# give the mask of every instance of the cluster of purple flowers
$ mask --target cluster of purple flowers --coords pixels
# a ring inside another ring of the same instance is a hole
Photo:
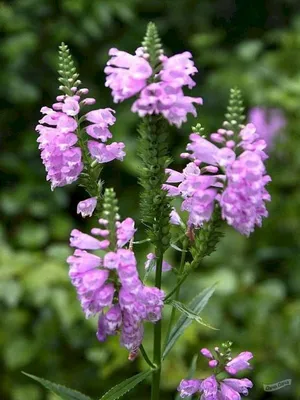
[[[190,135],[191,142],[186,146],[189,152],[181,154],[181,157],[193,160],[184,169],[182,173],[169,169],[165,170],[169,176],[167,182],[164,186],[170,196],[179,196],[183,198],[181,209],[189,213],[188,226],[200,227],[202,223],[210,220],[216,201],[220,205],[223,219],[241,233],[248,236],[254,229],[256,225],[261,226],[263,217],[268,215],[265,202],[270,200],[270,196],[264,186],[272,179],[266,173],[264,162],[267,156],[264,151],[266,144],[264,140],[260,139],[253,124],[248,124],[238,133],[238,138],[234,140],[234,132],[229,130],[221,129],[211,135],[210,141],[195,133]],[[178,186],[169,185],[178,182]],[[207,164],[201,168],[201,164]]]
[[[253,357],[252,352],[243,352],[234,358],[226,357],[220,351],[218,347],[215,347],[216,357],[207,349],[202,349],[200,353],[209,359],[209,366],[216,369],[214,374],[203,380],[197,379],[182,380],[178,388],[181,397],[183,398],[191,396],[195,394],[201,394],[201,400],[241,400],[241,395],[247,395],[249,390],[253,385],[249,379],[245,378],[241,379],[233,378],[227,378],[219,380],[218,381],[217,374],[221,372],[226,372],[231,375],[235,375],[240,371],[250,368],[249,360]]]
[[[286,126],[287,122],[283,112],[279,109],[274,108],[268,109],[260,107],[255,107],[250,110],[249,115],[249,121],[256,126],[261,138],[265,140],[268,150],[272,148],[274,141],[280,134],[282,130]]]
[[[88,89],[78,89],[74,86],[72,96],[64,95],[57,96],[57,102],[52,105],[52,108],[46,107],[42,107],[41,111],[44,116],[37,125],[36,130],[39,134],[38,140],[41,153],[41,157],[47,173],[47,180],[51,181],[51,188],[67,185],[77,180],[84,167],[82,149],[83,143],[79,144],[79,139],[82,134],[80,130],[78,117],[81,110],[85,105],[91,105],[95,103],[95,99],[91,98],[86,98],[81,101],[81,97],[88,94]],[[122,160],[125,155],[124,148],[124,143],[116,143],[106,144],[106,141],[112,137],[109,127],[115,123],[114,110],[107,108],[94,110],[86,113],[84,119],[89,123],[85,128],[85,132],[91,137],[97,140],[87,140],[87,146],[90,157],[100,163],[104,163],[117,159]]]
[[[161,69],[155,76],[151,66],[147,60],[148,54],[141,48],[137,49],[135,56],[122,51],[114,48],[109,51],[111,58],[106,65],[105,72],[107,74],[106,85],[111,88],[113,97],[115,102],[120,102],[139,93],[138,99],[134,103],[132,107],[132,111],[138,113],[142,117],[155,114],[161,114],[172,124],[179,126],[187,120],[187,114],[192,113],[195,117],[197,114],[196,109],[193,103],[202,104],[203,102],[201,98],[194,98],[184,95],[182,87],[187,86],[191,89],[196,84],[191,78],[197,71],[193,61],[191,53],[186,52],[170,57],[164,55],[160,55]],[[153,82],[149,82],[149,77],[153,77]]]
[[[71,232],[70,245],[76,248],[75,253],[67,259],[70,266],[69,275],[76,290],[83,310],[87,318],[99,314],[97,337],[99,341],[105,341],[108,336],[121,332],[121,343],[130,353],[130,359],[135,358],[143,338],[143,321],[149,321],[154,323],[161,319],[164,296],[164,292],[156,287],[148,287],[142,284],[138,275],[136,259],[132,250],[121,248],[132,239],[135,232],[134,222],[130,217],[121,222],[116,221],[116,246],[108,240],[110,233],[107,219],[99,219],[100,228],[93,228],[90,233],[103,239],[100,240],[91,235],[85,234],[76,229]],[[86,250],[105,250],[103,258]],[[115,251],[109,251],[112,247]]]

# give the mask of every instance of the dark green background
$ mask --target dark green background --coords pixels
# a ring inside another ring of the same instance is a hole
[[[299,261],[300,229],[300,8],[298,0],[239,0],[156,0],[64,0],[60,1],[32,0],[0,1],[0,29],[4,32],[0,44],[0,166],[1,172],[0,197],[1,229],[0,242],[0,398],[4,400],[51,400],[55,398],[20,374],[22,370],[65,384],[97,398],[108,388],[146,367],[141,359],[130,364],[116,337],[104,345],[97,343],[95,336],[95,321],[85,321],[74,291],[68,280],[66,258],[70,251],[67,244],[70,230],[75,227],[88,228],[88,222],[76,217],[76,203],[85,197],[84,192],[74,186],[57,189],[51,193],[37,149],[35,128],[41,106],[52,104],[57,93],[57,48],[62,40],[69,44],[85,87],[89,87],[99,107],[113,107],[109,90],[105,88],[103,71],[109,47],[115,47],[132,52],[139,46],[149,20],[157,22],[167,55],[188,50],[192,51],[199,71],[193,95],[204,97],[204,106],[199,109],[198,120],[211,132],[221,126],[230,87],[237,85],[243,90],[246,106],[260,105],[282,108],[288,121],[283,140],[275,146],[268,161],[268,169],[274,181],[268,187],[274,199],[269,206],[270,216],[249,240],[224,226],[226,234],[217,251],[187,283],[181,294],[186,301],[207,286],[219,280],[218,291],[203,314],[204,318],[220,331],[213,331],[194,324],[181,339],[165,364],[162,380],[165,400],[174,398],[175,387],[187,373],[193,354],[203,347],[214,346],[225,340],[233,340],[236,352],[248,349],[254,353],[254,369],[250,374],[255,384],[249,399],[299,399],[300,395],[300,303],[299,299],[300,277]],[[126,142],[127,156],[125,161],[108,164],[104,174],[106,184],[114,186],[120,199],[121,215],[138,218],[138,202],[136,142],[137,117],[130,113],[130,100],[117,106],[117,122],[113,129],[115,139]],[[180,167],[179,155],[186,145],[191,127],[197,121],[192,119],[181,129],[170,129],[170,142],[176,167]],[[292,385],[272,393],[265,393],[262,386],[285,379],[292,379]],[[126,397],[136,399],[149,399],[149,386],[142,385]],[[202,377],[209,373],[205,361],[201,361],[196,375]],[[142,246],[137,249],[141,268],[147,248]],[[169,261],[176,262],[179,256],[171,252],[167,256]],[[164,277],[165,288],[170,286],[170,274]],[[146,336],[146,347],[150,350],[150,340]]]

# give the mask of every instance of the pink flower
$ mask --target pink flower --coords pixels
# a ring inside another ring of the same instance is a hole
[[[72,247],[76,247],[80,249],[89,250],[98,250],[107,248],[109,246],[109,242],[107,240],[101,241],[98,240],[87,234],[85,234],[76,229],[73,229],[71,233],[70,243]]]
[[[239,393],[241,393],[246,396],[248,395],[248,388],[252,388],[253,387],[253,383],[248,379],[246,378],[242,379],[238,379],[228,378],[223,380],[223,385],[226,385],[230,387],[234,390]]]
[[[62,106],[62,111],[69,116],[75,116],[79,113],[80,109],[79,102],[78,104],[78,99],[73,97],[66,97]]]
[[[194,66],[194,62],[192,60],[192,54],[189,52],[183,52],[185,53],[178,54],[168,58],[169,57],[163,56],[162,61],[163,68],[159,75],[162,81],[167,82],[171,82],[172,84],[176,84],[180,87],[187,85],[190,89],[197,84],[192,80],[190,76],[198,72],[197,68]]]
[[[108,128],[102,128],[98,125],[100,124],[92,124],[88,126],[87,125],[86,130],[87,134],[92,137],[96,139],[100,139],[102,142],[106,142],[109,138],[112,138],[112,135]]]
[[[185,398],[185,397],[189,397],[196,393],[200,391],[201,384],[201,380],[196,379],[192,379],[188,380],[183,379],[177,389],[180,393],[180,397]]]
[[[134,103],[131,110],[138,113],[141,118],[148,114],[162,114],[170,123],[180,127],[183,122],[186,122],[188,113],[192,113],[195,117],[197,115],[196,110],[192,103],[202,104],[202,98],[195,98],[184,96],[182,89],[172,84],[172,83],[159,82],[157,83],[153,83],[149,85],[144,89],[142,91],[139,98]]]
[[[259,155],[254,152],[244,151],[239,157],[227,170],[227,178],[228,180],[226,188],[220,197],[220,204],[222,208],[222,215],[229,225],[231,225],[241,233],[247,236],[254,231],[255,226],[261,226],[263,217],[267,217],[268,213],[264,203],[270,200],[270,196],[264,186],[270,181],[270,177],[265,174],[265,167]]]
[[[86,99],[80,102],[81,96],[88,93],[87,89],[76,90],[78,88],[73,88],[74,96],[61,95],[56,98],[58,102],[53,104],[52,108],[46,107],[42,107],[41,111],[44,115],[35,129],[39,134],[38,141],[41,152],[41,157],[47,173],[47,180],[51,180],[51,188],[70,184],[77,180],[84,167],[82,159],[82,150],[78,145],[78,139],[77,132],[80,119],[75,118],[84,106],[95,103],[95,99]],[[105,142],[112,137],[109,126],[113,125],[116,119],[113,114],[114,110],[108,108],[90,111],[85,116],[85,120],[91,123],[85,129],[86,133],[95,139]],[[91,150],[91,156],[100,162],[108,162],[116,158],[122,160],[125,155],[123,143],[112,143],[107,145],[94,141],[89,141],[88,146]]]
[[[81,212],[82,217],[86,217],[87,216],[91,217],[97,205],[97,199],[96,197],[92,197],[92,198],[87,199],[78,203],[77,208],[77,213],[80,214]]]
[[[255,107],[250,110],[249,115],[249,121],[254,124],[257,128],[259,138],[265,141],[268,149],[272,148],[274,141],[280,134],[285,127],[287,123],[286,119],[282,110],[278,109],[268,109],[260,107]]]
[[[242,370],[251,368],[249,363],[248,361],[253,358],[253,354],[250,352],[246,351],[241,353],[226,364],[225,369],[227,372],[233,375]]]
[[[152,75],[152,69],[147,60],[140,56],[136,55],[131,55],[128,53],[112,48],[109,52],[111,59],[107,62],[107,66],[104,71],[107,75],[106,82],[106,86],[111,88],[114,101],[116,103],[124,100],[136,94],[147,85],[147,79]]]
[[[183,223],[179,215],[175,209],[176,208],[173,208],[170,214],[170,223],[174,225],[179,225],[183,224]]]
[[[74,254],[66,259],[70,266],[69,274],[72,283],[76,289],[81,306],[87,318],[94,315],[98,314],[98,328],[96,336],[99,341],[105,341],[107,337],[121,332],[121,345],[128,349],[130,353],[129,358],[134,360],[143,339],[143,321],[157,322],[161,317],[165,294],[161,289],[143,286],[138,274],[136,258],[132,250],[122,248],[135,234],[134,221],[130,218],[115,223],[115,229],[108,230],[108,221],[104,219],[99,219],[99,224],[105,227],[91,229],[92,234],[113,239],[111,244],[108,240],[100,241],[92,236],[83,233],[75,229],[71,233],[70,243],[72,247],[76,247]],[[105,250],[104,258],[91,253],[85,250]]]
[[[217,394],[218,387],[218,383],[215,376],[213,375],[203,380],[201,384],[201,389],[203,392],[204,396],[216,396]]]
[[[103,129],[114,124],[116,120],[116,119],[113,114],[116,112],[112,109],[110,108],[107,108],[103,109],[99,109],[88,112],[85,116],[86,120],[94,124],[96,124],[101,128]]]
[[[56,187],[70,184],[78,179],[78,177],[82,171],[83,167],[81,152],[80,148],[74,146],[77,142],[77,137],[74,131],[77,127],[76,121],[64,113],[55,111],[47,107],[42,107],[41,112],[46,115],[39,121],[41,123],[35,128],[39,134],[38,141],[41,152],[41,157],[47,173],[47,180],[51,180],[51,186],[52,190]]]
[[[206,163],[212,165],[217,165],[217,157],[219,152],[219,148],[215,145],[210,142],[206,139],[202,138],[199,134],[194,133],[190,135],[191,144],[190,142],[187,146],[187,150],[192,152],[193,157],[201,162]]]
[[[182,87],[186,85],[191,89],[195,84],[191,77],[197,70],[194,65],[191,53],[187,52],[182,53],[169,58],[165,56],[161,56],[162,69],[156,76],[156,82],[152,83],[147,82],[153,73],[152,69],[147,60],[143,49],[138,49],[135,56],[129,54],[112,48],[109,53],[112,57],[104,71],[107,74],[106,85],[112,89],[112,94],[115,102],[122,101],[137,94],[140,94],[132,107],[132,111],[138,113],[140,117],[156,114],[162,114],[170,123],[179,127],[184,122],[186,122],[188,112],[195,116],[198,114],[194,104],[202,104],[202,99],[185,96],[183,92]]]
[[[168,176],[167,183],[163,185],[163,189],[167,190],[169,196],[182,196],[182,201],[181,209],[189,213],[188,226],[200,227],[203,222],[210,220],[216,203],[220,203],[223,219],[241,233],[247,236],[258,226],[262,226],[262,219],[268,215],[265,203],[270,200],[270,196],[265,187],[272,179],[266,173],[264,162],[267,156],[264,151],[265,142],[259,139],[256,128],[253,124],[248,124],[239,132],[239,143],[231,139],[233,132],[220,128],[213,138],[224,147],[220,148],[206,139],[195,133],[190,135],[191,142],[186,146],[189,153],[183,153],[181,157],[190,159],[194,161],[188,164],[182,173],[169,169],[165,169]],[[207,164],[200,169],[202,163]],[[176,187],[170,184],[179,184]]]
[[[134,220],[131,218],[126,218],[125,220],[121,222],[117,222],[116,227],[117,225],[117,236],[118,240],[117,241],[117,245],[118,247],[122,247],[132,239],[136,230],[134,226]]]
[[[125,153],[123,150],[125,146],[122,142],[118,143],[114,142],[108,145],[94,141],[90,140],[89,142],[88,140],[88,148],[91,154],[92,158],[96,159],[99,163],[105,163],[117,159],[122,161],[125,155]]]
[[[212,353],[210,352],[211,351],[205,348],[204,348],[200,350],[201,354],[205,357],[209,359],[212,359],[213,357]]]
[[[209,359],[209,365],[212,369],[218,367],[217,371],[217,375],[214,374],[203,380],[194,379],[182,380],[177,390],[180,392],[180,397],[184,398],[192,395],[198,393],[201,399],[202,400],[241,400],[240,394],[248,395],[248,389],[253,387],[252,383],[248,378],[241,379],[225,378],[222,379],[218,378],[219,374],[229,370],[227,370],[229,363],[233,362],[235,367],[235,371],[249,368],[248,360],[253,356],[250,352],[244,352],[229,362],[228,361],[228,349],[230,351],[227,346],[227,354],[224,354],[219,351],[219,348],[215,348],[218,359],[215,359],[212,353],[206,348],[202,349],[201,352],[205,357]]]

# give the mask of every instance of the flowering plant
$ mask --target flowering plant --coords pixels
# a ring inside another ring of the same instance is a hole
[[[110,58],[105,69],[107,86],[111,89],[114,102],[120,102],[135,96],[132,110],[142,118],[139,128],[139,153],[141,161],[139,181],[142,187],[140,207],[141,221],[146,228],[144,241],[152,243],[153,251],[146,256],[144,278],[140,272],[135,254],[135,221],[129,217],[121,220],[117,197],[113,188],[105,188],[100,178],[104,164],[117,160],[122,161],[125,156],[125,143],[112,141],[111,126],[118,123],[114,109],[109,108],[86,111],[87,107],[94,105],[97,100],[87,97],[89,90],[82,87],[68,47],[62,43],[59,54],[60,94],[52,106],[40,109],[43,115],[36,128],[41,155],[52,189],[76,182],[85,189],[89,197],[79,202],[77,212],[84,217],[94,218],[98,225],[88,234],[73,228],[69,242],[75,253],[67,258],[70,280],[77,293],[79,301],[86,318],[98,317],[98,327],[95,339],[102,344],[112,335],[120,335],[120,345],[128,350],[128,359],[132,361],[141,355],[150,368],[116,385],[102,396],[101,400],[116,400],[150,376],[152,380],[151,400],[160,399],[160,379],[163,362],[186,328],[194,321],[211,328],[199,315],[214,292],[214,285],[200,293],[187,305],[180,301],[180,289],[187,277],[197,269],[202,259],[212,253],[222,236],[221,225],[222,219],[243,235],[249,236],[268,214],[266,204],[271,198],[265,186],[272,180],[265,170],[266,144],[253,122],[244,123],[242,99],[239,89],[231,89],[228,108],[222,128],[207,136],[199,123],[193,128],[185,151],[180,156],[189,162],[181,172],[170,168],[171,159],[168,148],[168,125],[179,127],[187,120],[187,114],[197,115],[196,105],[202,105],[203,99],[185,96],[183,87],[191,89],[196,85],[192,77],[197,71],[189,51],[169,57],[164,54],[155,25],[150,22],[142,46],[132,55],[114,48],[109,51]],[[225,342],[221,348],[215,347],[215,354],[205,348],[200,351],[215,373],[204,379],[183,379],[178,386],[179,397],[201,396],[201,400],[237,400],[253,386],[249,379],[233,378],[239,371],[250,368],[251,352],[245,351],[233,358],[231,354],[232,342]],[[87,396],[37,377],[29,375],[64,399],[89,400]],[[144,330],[148,329],[149,323],[153,325],[153,358],[143,346]],[[180,266],[171,265],[164,260],[165,253],[171,246],[181,253]],[[176,284],[167,294],[162,287],[162,276],[167,270],[176,275]],[[155,287],[146,285],[146,276],[155,269]],[[173,307],[169,321],[165,321],[163,310],[165,306]],[[180,210],[172,205],[173,197],[179,197],[181,205]],[[162,323],[167,325],[165,339],[162,343]],[[181,314],[176,322],[176,312]]]

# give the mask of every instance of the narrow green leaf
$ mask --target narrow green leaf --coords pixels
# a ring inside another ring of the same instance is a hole
[[[24,372],[21,372],[25,375],[38,382],[46,388],[60,397],[61,399],[66,400],[92,400],[91,398],[77,391],[68,388],[63,386],[38,377]]]
[[[152,373],[152,369],[147,371],[143,372],[136,375],[130,378],[125,380],[119,384],[115,386],[103,395],[100,400],[116,400],[118,399],[131,390],[138,384],[147,378]]]
[[[171,247],[180,252],[187,252],[187,250],[182,249],[177,246],[178,245],[172,244],[171,243]]]
[[[167,303],[171,305],[183,314],[185,315],[189,318],[211,329],[218,330],[207,323],[196,313],[192,310],[190,309],[182,303],[178,301],[172,300],[171,300]]]
[[[197,354],[193,357],[192,361],[187,377],[184,379],[191,379],[193,378],[196,371],[197,364],[198,358],[198,354]],[[181,400],[181,397],[179,392],[178,392],[175,398],[175,400]],[[187,398],[186,396],[186,400],[191,400],[192,398],[192,396],[188,396]]]
[[[192,323],[193,319],[189,318],[186,314],[182,314],[173,328],[169,336],[168,341],[164,350],[163,355],[163,360],[171,350],[178,339],[183,333],[186,328]],[[214,292],[215,288],[215,284],[211,287],[205,289],[199,294],[189,303],[188,308],[190,310],[195,314],[199,315],[206,305],[208,301]]]

